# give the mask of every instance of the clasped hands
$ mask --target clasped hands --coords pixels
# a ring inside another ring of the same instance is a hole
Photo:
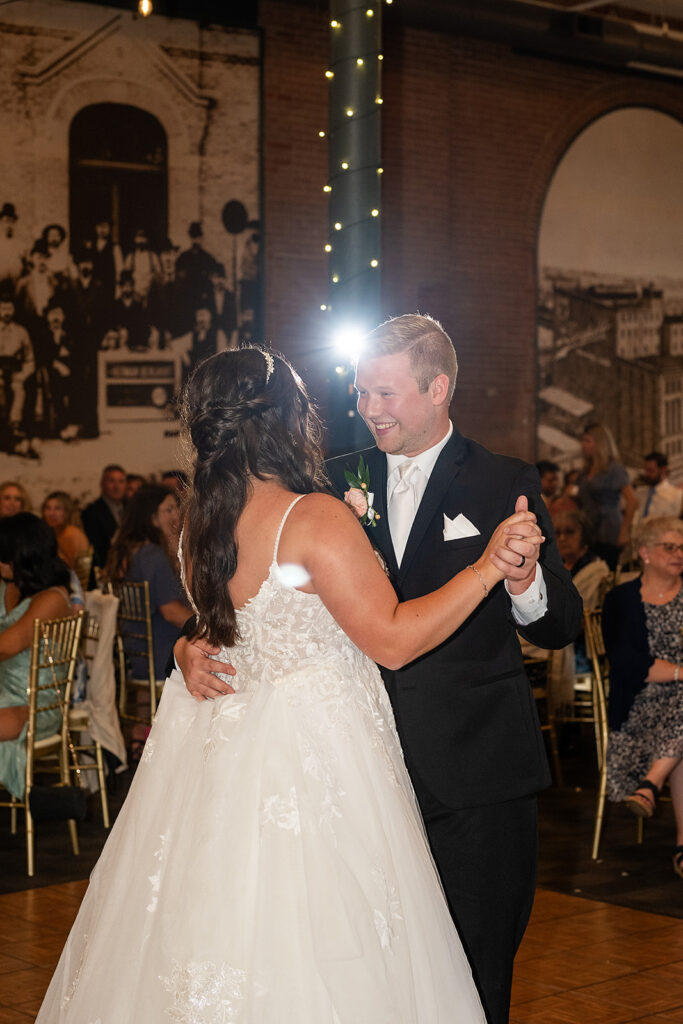
[[[520,496],[517,500],[514,514],[498,526],[488,545],[490,560],[506,580],[509,592],[518,596],[526,590],[535,576],[540,547],[544,539],[533,514],[528,511],[528,502],[526,496]],[[233,676],[237,673],[232,665],[217,659],[221,649],[202,640],[192,640],[182,637],[177,642],[174,649],[176,660],[183,674],[188,691],[199,702],[236,692],[232,687],[214,673]]]

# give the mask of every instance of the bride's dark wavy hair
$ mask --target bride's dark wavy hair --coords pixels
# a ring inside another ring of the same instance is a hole
[[[237,567],[236,526],[249,495],[250,478],[276,477],[284,487],[298,494],[329,490],[321,447],[322,425],[299,377],[283,357],[254,347],[218,352],[199,365],[185,387],[181,401],[183,426],[195,452],[193,484],[187,500],[184,539],[184,561],[191,566],[190,592],[198,613],[194,636],[204,638],[211,644],[231,646],[237,638],[236,614],[227,586]]]

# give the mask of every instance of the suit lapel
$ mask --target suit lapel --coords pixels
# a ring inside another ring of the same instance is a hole
[[[427,529],[437,515],[452,482],[459,472],[466,450],[465,441],[461,434],[454,429],[452,436],[439,455],[429,479],[428,484],[417,511],[406,545],[403,558],[398,573],[399,579],[404,577]]]
[[[390,533],[387,510],[387,464],[386,455],[377,449],[373,449],[371,453],[365,455],[370,474],[370,486],[374,496],[374,507],[379,516],[374,527],[368,526],[366,531],[371,541],[384,557],[390,571],[394,576],[397,572],[397,565]]]

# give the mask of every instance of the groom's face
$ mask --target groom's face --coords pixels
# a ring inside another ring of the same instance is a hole
[[[432,385],[422,393],[412,372],[407,352],[397,354],[359,360],[356,371],[357,408],[373,435],[379,449],[387,453],[413,456],[431,447],[444,437],[448,426],[448,402],[442,399],[439,389]]]

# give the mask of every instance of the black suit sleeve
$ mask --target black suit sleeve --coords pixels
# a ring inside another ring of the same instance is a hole
[[[542,546],[539,560],[547,593],[547,611],[540,619],[526,626],[517,626],[518,632],[530,643],[545,649],[558,649],[572,642],[580,631],[582,623],[582,600],[560,558],[553,527],[546,506],[541,497],[538,473],[534,467],[527,465],[515,482],[511,500],[512,512],[517,498],[523,494],[527,496],[530,510],[536,514],[538,522],[546,539]]]

